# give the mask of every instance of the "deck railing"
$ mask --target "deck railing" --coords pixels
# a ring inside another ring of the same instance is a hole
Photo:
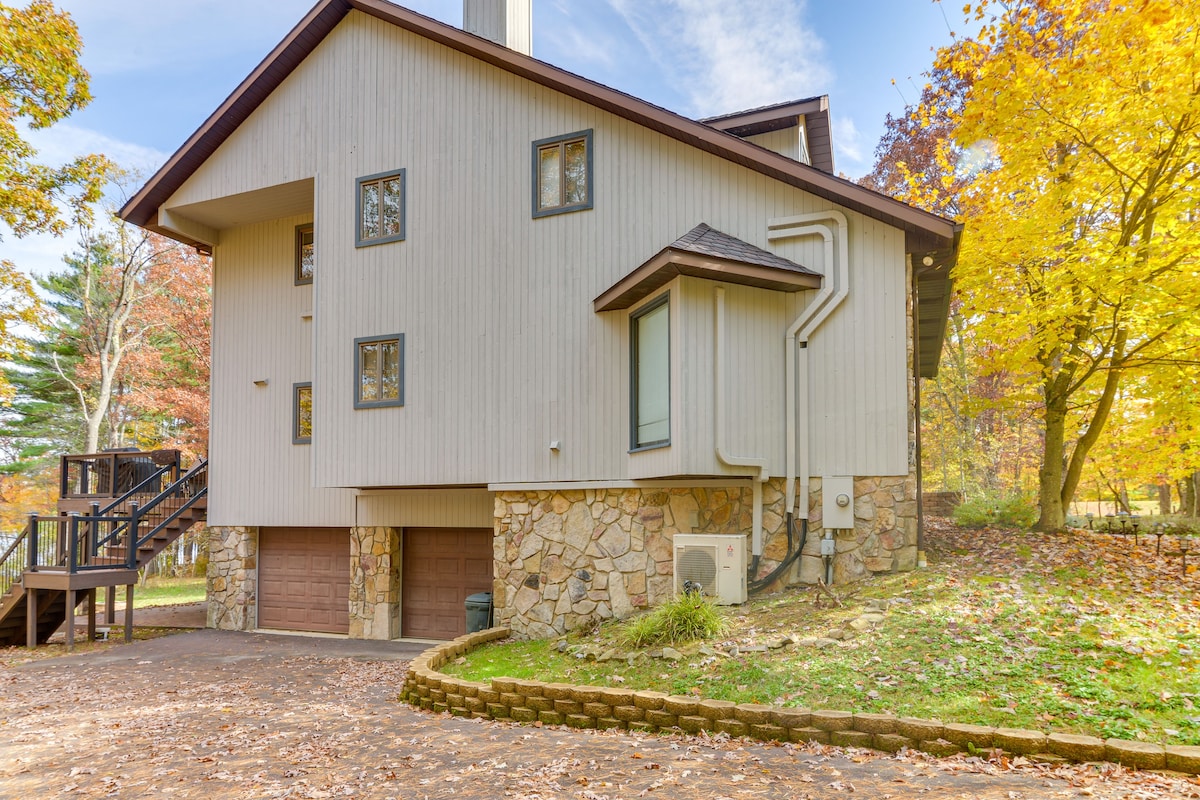
[[[60,499],[111,499],[134,493],[158,494],[164,486],[178,479],[180,474],[180,450],[158,450],[149,452],[131,451],[119,451],[104,453],[62,456],[60,463]]]

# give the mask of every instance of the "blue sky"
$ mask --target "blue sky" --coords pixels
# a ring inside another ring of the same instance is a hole
[[[931,0],[534,0],[534,57],[690,117],[701,117],[821,94],[830,95],[836,169],[854,179],[867,172],[887,114],[902,111],[904,99],[914,100],[937,47],[950,41],[948,20],[962,30],[961,11],[955,2],[944,8]],[[77,154],[100,151],[148,176],[168,158],[309,9],[316,0],[56,0],[78,22],[84,42],[83,64],[92,74],[93,103],[53,129],[30,136],[45,162],[58,164]],[[5,231],[0,254],[30,272],[56,269],[71,241],[35,236],[20,242]],[[407,0],[401,4],[451,25],[462,25],[462,0]]]

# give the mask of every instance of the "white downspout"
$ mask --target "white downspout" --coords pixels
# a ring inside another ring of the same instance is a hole
[[[724,395],[725,389],[724,371],[726,359],[725,330],[725,288],[718,286],[715,290],[716,319],[715,324],[716,347],[714,360],[715,408],[715,454],[720,462],[731,467],[747,467],[757,470],[752,486],[752,556],[762,556],[762,486],[769,478],[767,458],[735,456],[726,453],[724,440],[725,422]]]
[[[768,241],[820,234],[824,238],[826,280],[818,294],[789,326],[785,335],[785,507],[789,513],[795,510],[796,483],[799,479],[799,517],[804,520],[809,519],[809,495],[810,463],[808,433],[808,361],[807,344],[810,336],[846,298],[849,288],[848,225],[845,215],[835,210],[819,212],[771,220],[768,225]],[[820,221],[834,221],[837,225],[837,260],[834,262],[834,236],[830,227]],[[799,410],[804,421],[797,430],[796,423]],[[801,345],[797,364],[797,342]]]

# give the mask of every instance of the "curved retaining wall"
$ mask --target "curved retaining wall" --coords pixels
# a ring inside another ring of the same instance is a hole
[[[1108,761],[1139,769],[1165,769],[1200,775],[1200,746],[1173,746],[1069,734],[959,724],[882,714],[789,708],[703,699],[622,688],[582,686],[498,677],[488,682],[469,681],[438,673],[439,667],[483,644],[508,637],[509,629],[500,627],[462,636],[431,648],[412,661],[400,697],[415,707],[467,717],[552,724],[591,729],[617,728],[635,731],[721,732],[764,740],[819,743],[896,752],[905,746],[939,756],[953,755],[972,747],[983,750],[1000,749],[1011,755],[1037,756],[1078,762]]]

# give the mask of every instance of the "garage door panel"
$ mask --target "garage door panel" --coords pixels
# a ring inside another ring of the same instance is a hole
[[[404,636],[420,638],[451,639],[465,632],[465,598],[471,594],[492,590],[492,529],[405,529],[404,534],[402,608],[402,631]]]
[[[260,532],[259,553],[259,627],[346,633],[349,628],[350,542],[348,529],[312,528],[261,528]]]

